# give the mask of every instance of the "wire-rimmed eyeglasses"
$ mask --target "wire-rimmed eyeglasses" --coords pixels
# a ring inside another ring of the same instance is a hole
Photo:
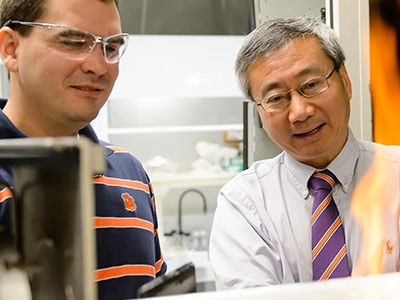
[[[66,58],[79,60],[88,56],[94,49],[97,43],[100,43],[106,62],[111,64],[116,63],[120,60],[126,49],[129,39],[129,35],[125,33],[121,33],[105,37],[97,36],[87,31],[78,28],[62,25],[34,22],[30,22],[11,20],[9,20],[3,25],[12,28],[16,25],[31,26],[38,27],[46,29],[46,41],[50,49],[51,49],[56,53]]]
[[[267,112],[276,112],[284,110],[289,104],[291,99],[291,92],[297,90],[299,94],[307,98],[311,98],[320,94],[329,88],[328,80],[337,69],[339,69],[335,65],[333,69],[327,76],[318,76],[301,83],[295,88],[291,89],[287,91],[276,93],[272,95],[267,96],[263,99],[255,102],[257,106],[261,106]]]

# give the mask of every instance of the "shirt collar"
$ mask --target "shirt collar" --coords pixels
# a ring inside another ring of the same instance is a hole
[[[7,100],[5,99],[0,99],[0,129],[1,127],[0,134],[0,139],[22,138],[26,138],[27,136],[18,129],[3,112],[2,109],[3,109],[5,105]]]
[[[7,99],[0,98],[0,139],[23,138],[27,138],[27,136],[19,130],[3,112],[2,110],[6,104]],[[78,134],[84,136],[88,138],[93,142],[97,144],[101,144],[91,125],[88,125],[80,130]],[[113,150],[102,145],[102,147],[106,156],[110,156],[114,152]],[[99,176],[103,174],[99,174],[95,176]]]
[[[5,106],[8,100],[0,97],[0,139],[23,138],[27,138],[27,136],[19,130],[3,112],[2,110]],[[100,144],[99,140],[92,127],[89,125],[80,130],[78,134],[89,138],[93,143]],[[106,155],[107,156],[113,153],[113,150],[109,149],[110,148],[103,147]]]
[[[355,171],[356,164],[360,155],[360,150],[359,145],[357,141],[354,137],[352,132],[349,127],[349,132],[348,139],[345,145],[342,150],[339,154],[327,167],[332,173],[334,173],[338,180],[341,184],[344,192],[347,193],[350,185],[352,181]]]
[[[355,171],[355,166],[360,154],[360,150],[357,142],[352,133],[351,129],[349,128],[348,138],[343,148],[338,155],[326,168],[335,174],[344,192],[347,193]],[[311,175],[317,170],[313,167],[297,161],[285,152],[283,158],[283,163],[287,168],[288,180],[295,188],[305,200],[309,194],[308,181]]]

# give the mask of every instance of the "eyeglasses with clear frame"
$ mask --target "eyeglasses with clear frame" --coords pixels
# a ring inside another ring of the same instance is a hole
[[[50,49],[62,57],[77,60],[85,59],[94,49],[97,44],[100,43],[103,54],[107,63],[113,64],[119,62],[127,47],[129,39],[129,35],[125,33],[121,33],[105,37],[97,36],[87,31],[78,28],[62,25],[34,22],[29,22],[12,20],[8,20],[3,27],[7,26],[13,29],[14,25],[19,25],[43,28],[45,31],[46,37],[46,41]]]
[[[270,95],[263,99],[255,103],[257,106],[261,106],[267,112],[277,112],[282,111],[289,105],[291,98],[291,93],[297,90],[299,94],[306,98],[310,98],[318,95],[322,93],[329,88],[328,80],[332,75],[338,68],[336,65],[334,68],[327,76],[318,76],[301,83],[295,88],[291,89],[287,91],[277,93]]]

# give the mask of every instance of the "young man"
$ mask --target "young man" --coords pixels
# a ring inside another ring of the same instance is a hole
[[[129,153],[98,140],[89,124],[96,116],[103,105],[107,100],[117,78],[119,61],[127,45],[129,35],[121,33],[120,19],[116,1],[110,0],[2,0],[1,8],[0,55],[10,74],[10,96],[0,112],[0,138],[52,137],[65,136],[86,136],[94,142],[103,145],[107,162],[107,169],[103,175],[94,179],[96,198],[96,212],[95,223],[97,238],[97,269],[94,275],[98,284],[99,299],[126,299],[136,297],[137,290],[141,285],[166,271],[159,244],[153,191],[147,175],[139,162]],[[10,198],[3,192],[4,197],[0,199],[0,224],[9,228]],[[1,180],[12,187],[12,178],[8,169],[0,169]]]
[[[242,90],[256,105],[264,129],[272,140],[285,151],[274,158],[257,162],[222,188],[218,200],[210,242],[210,257],[219,289],[262,286],[350,276],[359,258],[362,240],[359,225],[350,212],[350,200],[356,187],[373,162],[396,174],[387,184],[393,191],[393,199],[399,192],[400,147],[388,147],[356,140],[348,126],[352,92],[351,83],[344,64],[344,53],[333,30],[321,22],[311,18],[272,19],[259,27],[248,36],[239,52],[236,62],[236,71]],[[399,247],[397,238],[390,241],[397,250],[392,251],[383,259],[385,271],[397,271],[399,258]],[[398,225],[394,225],[392,229],[397,232]],[[394,219],[392,224],[398,224],[398,219]]]

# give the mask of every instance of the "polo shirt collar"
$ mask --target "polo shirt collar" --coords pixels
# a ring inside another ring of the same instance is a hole
[[[27,136],[19,130],[3,112],[2,110],[5,106],[8,100],[0,97],[0,139],[23,138],[27,138]],[[100,145],[100,142],[92,127],[89,125],[79,131],[79,134],[88,138],[93,142]],[[107,156],[113,153],[113,150],[103,146],[106,157]]]

